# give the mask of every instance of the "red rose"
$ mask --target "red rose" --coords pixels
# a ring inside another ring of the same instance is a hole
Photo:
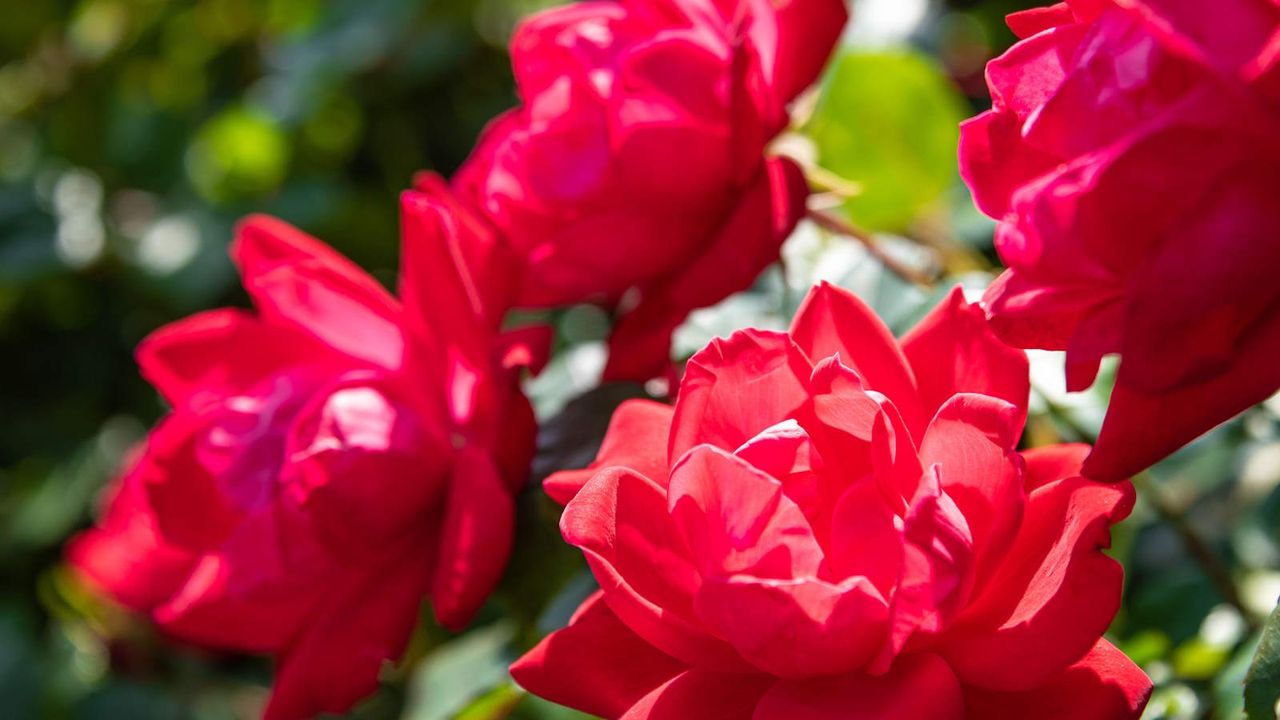
[[[1024,354],[1003,345],[988,331],[981,311],[955,292],[900,344],[868,309],[846,291],[823,285],[813,290],[788,333],[747,330],[714,342],[691,359],[674,408],[637,400],[618,408],[595,469],[562,473],[547,481],[553,496],[568,503],[560,526],[567,541],[583,549],[602,590],[583,604],[569,626],[551,635],[511,668],[516,681],[535,694],[605,717],[750,719],[1023,718],[1137,719],[1152,686],[1139,669],[1101,637],[1119,606],[1123,569],[1101,551],[1109,544],[1109,527],[1129,513],[1134,497],[1129,483],[1101,484],[1079,476],[1084,445],[1017,452],[1028,396],[1028,368]]]
[[[399,658],[418,619],[421,599],[429,595],[439,622],[454,628],[465,624],[497,581],[509,552],[514,518],[512,493],[523,484],[534,438],[533,413],[518,387],[520,368],[536,361],[537,335],[527,331],[501,337],[472,275],[455,258],[456,235],[466,226],[419,193],[404,196],[404,306],[358,268],[315,240],[273,218],[252,218],[241,226],[232,253],[258,311],[215,310],[164,327],[145,340],[137,353],[143,374],[165,395],[173,410],[151,434],[144,450],[117,484],[100,525],[72,541],[69,560],[88,580],[126,605],[149,614],[164,631],[180,639],[217,648],[275,654],[279,670],[267,717],[300,718],[344,710],[375,689],[381,664]],[[468,248],[484,250],[485,237],[467,237]]]
[[[1120,353],[1122,361],[1101,436],[1084,469],[1092,477],[1115,480],[1139,471],[1280,388],[1280,286],[1267,276],[1280,261],[1280,36],[1280,5],[1274,0],[1220,0],[1208,4],[1170,0],[1074,0],[1069,3],[1009,16],[1009,26],[1025,38],[987,68],[995,108],[964,125],[960,152],[962,171],[983,211],[1000,221],[996,246],[1009,269],[990,290],[984,302],[999,336],[1014,345],[1066,351],[1068,389],[1089,387],[1105,354]]]
[[[525,263],[519,303],[532,308],[593,301],[616,307],[628,290],[638,290],[614,335],[608,378],[647,379],[669,368],[669,335],[692,309],[710,305],[746,287],[772,262],[803,211],[808,189],[800,169],[788,159],[765,159],[766,144],[788,124],[787,104],[817,78],[848,17],[842,0],[629,0],[584,2],[543,12],[522,22],[511,43],[512,62],[523,105],[494,121],[452,183],[465,201],[484,212]]]

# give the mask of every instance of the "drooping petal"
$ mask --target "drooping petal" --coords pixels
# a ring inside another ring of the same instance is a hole
[[[1099,639],[1086,656],[1069,667],[1061,674],[1035,689],[1020,693],[991,692],[971,687],[965,687],[965,705],[968,716],[988,720],[1020,720],[1031,717],[1047,720],[1135,720],[1141,716],[1152,690],[1152,682],[1129,658],[1104,639]]]
[[[449,485],[443,524],[441,528],[438,554],[431,586],[432,607],[438,621],[447,628],[459,629],[468,623],[496,585],[506,565],[514,534],[514,502],[490,457],[478,448],[466,447],[456,455]]]
[[[688,669],[685,665],[658,650],[630,630],[608,607],[598,591],[582,604],[568,626],[551,634],[512,665],[511,674],[517,683],[527,691],[558,704],[603,717],[619,717],[653,690]]]

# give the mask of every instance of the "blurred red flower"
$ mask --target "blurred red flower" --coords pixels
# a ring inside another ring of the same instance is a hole
[[[275,654],[278,672],[267,718],[304,718],[344,710],[375,689],[381,664],[399,659],[418,620],[422,598],[429,595],[439,622],[453,628],[464,626],[496,583],[509,553],[514,523],[512,495],[524,482],[536,432],[532,412],[518,385],[522,367],[536,365],[547,339],[534,329],[499,335],[494,304],[454,252],[461,243],[477,254],[493,244],[483,236],[458,237],[469,225],[418,192],[403,197],[403,305],[354,265],[314,239],[272,218],[252,217],[241,226],[232,253],[258,311],[215,310],[180,321],[151,334],[137,351],[143,374],[165,395],[173,410],[151,433],[144,449],[117,483],[100,524],[72,541],[68,559],[87,580],[127,606],[148,613],[167,634],[213,648]]]
[[[1066,351],[1068,388],[1077,391],[1093,383],[1102,356],[1119,352],[1122,361],[1105,423],[1085,470],[1092,478],[1119,479],[1144,469],[1206,431],[1280,389],[1280,286],[1267,276],[1280,262],[1280,133],[1280,5],[1274,0],[1220,0],[1209,4],[1176,0],[1076,0],[1011,16],[1008,24],[1025,39],[987,67],[995,107],[963,127],[960,152],[962,171],[981,209],[1000,221],[996,246],[1009,268],[984,299],[997,334],[1016,346]]]

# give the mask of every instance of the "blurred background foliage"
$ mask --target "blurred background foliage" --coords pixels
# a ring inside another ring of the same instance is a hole
[[[201,308],[247,304],[225,252],[236,219],[251,211],[275,214],[330,242],[389,285],[395,278],[397,244],[396,196],[419,168],[449,173],[464,159],[485,122],[516,101],[504,46],[515,20],[550,0],[24,0],[0,5],[0,717],[230,720],[257,716],[266,695],[270,662],[168,645],[145,624],[86,592],[60,564],[60,544],[91,521],[99,492],[164,406],[133,368],[131,349],[151,329]],[[875,232],[860,243],[805,222],[785,248],[786,269],[772,268],[752,290],[695,315],[676,338],[682,354],[745,325],[784,327],[809,284],[823,278],[858,291],[901,333],[958,281],[979,292],[996,269],[989,222],[975,211],[955,173],[956,122],[988,105],[982,66],[1014,41],[1000,19],[1028,3],[1008,0],[859,0],[847,42],[819,90],[797,107],[797,127],[778,144],[805,161],[827,216]],[[1133,517],[1115,532],[1115,553],[1129,571],[1125,602],[1111,635],[1158,683],[1148,718],[1236,718],[1242,713],[1241,681],[1280,586],[1280,402],[1273,402],[1216,431],[1141,478],[1141,499]],[[501,589],[470,632],[451,637],[425,619],[402,663],[386,669],[384,689],[351,714],[358,718],[565,720],[582,716],[524,696],[507,681],[506,662],[567,618],[593,585],[578,553],[559,542],[555,509],[534,487],[521,498],[518,546]],[[614,405],[647,389],[596,385],[608,320],[599,310],[580,306],[555,314],[561,354],[530,390],[544,423],[534,477],[589,461]],[[1090,438],[1099,425],[1108,387],[1072,396],[1062,391],[1060,358],[1034,354],[1035,400],[1027,444]],[[885,270],[885,261],[936,281],[924,288]]]

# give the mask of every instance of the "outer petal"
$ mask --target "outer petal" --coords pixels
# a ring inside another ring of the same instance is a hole
[[[886,675],[875,677],[857,673],[842,676],[780,682],[761,699],[752,720],[916,720],[963,720],[966,716],[960,683],[944,661],[934,655],[910,655],[900,659]],[[987,720],[985,714],[971,716]]]
[[[224,309],[200,313],[163,327],[147,336],[137,349],[137,360],[144,377],[162,392],[171,405],[178,406],[186,402],[197,392],[216,397],[241,393],[267,378],[273,372],[286,366],[325,361],[328,350],[305,334],[270,326],[252,315],[238,310]]]
[[[748,31],[774,96],[781,106],[789,102],[814,82],[828,61],[849,17],[844,3],[840,0],[784,0],[784,2],[754,2],[755,13]]]
[[[1007,15],[1006,21],[1011,30],[1020,38],[1024,39],[1048,29],[1075,22],[1075,17],[1069,5],[1064,1],[1048,7],[1035,8]]]
[[[992,110],[981,114],[962,123],[958,148],[960,171],[973,196],[976,205],[983,212],[992,218],[1002,218],[1009,210],[1012,197],[1021,187],[1056,167],[1060,159],[1031,147],[1023,138],[1019,118],[1013,113]]]
[[[146,612],[162,603],[178,589],[190,572],[194,557],[190,551],[168,545],[159,534],[153,514],[146,501],[146,496],[139,484],[127,475],[116,482],[100,525],[73,538],[66,550],[67,560],[77,572],[94,586],[130,609]]]
[[[970,687],[965,688],[965,704],[967,716],[986,720],[1020,720],[1031,717],[1047,720],[1135,720],[1140,717],[1152,691],[1152,681],[1126,656],[1104,639],[1100,639],[1087,655],[1058,676],[1036,689],[1021,693],[1006,693],[992,692]]]
[[[598,592],[584,602],[567,627],[551,634],[511,666],[511,675],[520,686],[532,693],[556,703],[602,717],[619,717],[649,693],[686,670],[687,666],[656,649],[630,630],[608,607]]]
[[[928,420],[921,406],[915,378],[901,349],[889,330],[870,308],[850,292],[824,282],[811,290],[797,313],[790,330],[790,337],[814,364],[839,353],[841,363],[855,370],[867,389],[878,391],[889,398],[897,408],[913,435],[918,438]]]
[[[668,405],[642,399],[634,399],[622,402],[614,412],[596,460],[585,469],[560,471],[545,479],[542,486],[552,498],[562,504],[567,504],[588,481],[602,468],[613,466],[627,467],[648,478],[665,478],[668,473],[667,446],[674,409]]]
[[[680,388],[670,440],[668,457],[675,461],[694,445],[705,443],[732,451],[765,429],[790,416],[807,400],[806,391],[792,369],[788,350],[791,344],[787,335],[750,329],[736,332],[727,339],[715,339],[690,359]]]
[[[670,364],[670,335],[692,310],[714,304],[734,293],[748,288],[768,265],[777,261],[782,243],[791,233],[803,213],[808,191],[802,172],[794,162],[781,158],[769,159],[750,186],[743,190],[740,200],[702,252],[669,278],[643,290],[640,304],[621,318],[610,339],[610,357],[604,378],[615,380],[644,380],[661,375]]]
[[[692,717],[701,720],[751,720],[757,703],[775,681],[767,675],[718,673],[694,669],[681,674],[649,693],[621,716],[621,720],[687,720]]]
[[[353,357],[390,369],[399,368],[404,344],[398,325],[399,305],[379,284],[353,264],[317,240],[278,220],[263,216],[251,216],[240,225],[231,253],[241,272],[246,288],[265,319],[301,330]]]
[[[1021,529],[1008,548],[1007,556],[981,593],[947,633],[942,653],[965,684],[1000,691],[1026,691],[1042,685],[1085,654],[1108,627],[1120,603],[1123,569],[1101,551],[1110,544],[1110,527],[1130,513],[1135,498],[1131,484],[1100,484],[1081,477],[1070,477],[1038,487],[1030,494]]]
[[[693,609],[693,595],[700,580],[668,515],[666,493],[653,482],[626,468],[612,467],[600,471],[565,508],[560,527],[566,542],[582,548],[612,611],[639,636],[666,653],[692,666],[729,670],[749,668],[736,652],[701,626]]]
[[[345,587],[328,587],[330,601],[325,608],[308,620],[305,631],[281,656],[271,699],[264,715],[265,720],[286,720],[311,718],[323,713],[343,713],[376,689],[382,665],[399,659],[418,620],[421,601],[429,574],[430,556],[416,551],[409,557],[372,573],[360,573],[348,579]]]
[[[961,289],[958,285],[944,301],[935,308],[902,339],[902,348],[914,372],[925,414],[932,417],[949,398],[960,393],[974,393],[1004,400],[1019,410],[1013,434],[1020,433],[1025,417],[1030,392],[1029,365],[1025,352],[1005,345],[992,332],[980,307],[967,302]]]
[[[514,533],[514,502],[491,459],[483,451],[468,447],[457,453],[452,472],[431,593],[432,605],[437,620],[447,628],[459,629],[468,623],[498,582],[508,558]]]

